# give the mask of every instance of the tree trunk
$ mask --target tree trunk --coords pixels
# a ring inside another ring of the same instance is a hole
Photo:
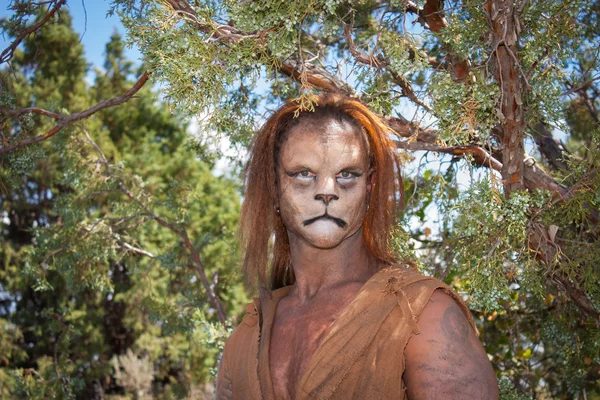
[[[496,64],[495,75],[501,89],[500,102],[497,110],[500,117],[500,125],[502,133],[503,166],[502,171],[503,182],[506,198],[515,190],[521,190],[525,188],[523,180],[523,160],[524,156],[523,137],[525,126],[523,115],[521,73],[519,61],[516,54],[519,30],[520,31],[517,12],[513,1],[501,0],[491,0],[486,4],[491,28],[491,43]]]

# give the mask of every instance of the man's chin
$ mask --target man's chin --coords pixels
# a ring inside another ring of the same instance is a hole
[[[313,248],[324,250],[329,250],[334,249],[341,245],[346,241],[356,237],[357,234],[361,235],[361,225],[357,226],[347,226],[344,228],[339,227],[335,222],[326,220],[316,221],[312,224],[305,226],[298,224],[295,225],[295,229],[287,230],[291,246],[295,242],[301,242]]]
[[[344,240],[346,236],[346,232],[336,226],[332,222],[328,222],[332,225],[327,229],[317,230],[315,226],[304,227],[293,234],[296,240],[303,242],[311,247],[321,249],[333,249],[340,245]],[[291,236],[290,240],[294,240]]]
[[[340,240],[324,239],[318,239],[318,238],[313,240],[309,239],[305,241],[312,247],[322,250],[332,250],[340,246],[344,239]]]
[[[311,231],[308,235],[303,235],[302,239],[308,244],[312,247],[323,250],[329,250],[337,248],[341,245],[347,240],[354,236],[358,231],[358,230],[349,235],[348,234],[349,232],[339,228],[335,228],[339,231],[335,232],[326,232],[329,234],[319,234]]]

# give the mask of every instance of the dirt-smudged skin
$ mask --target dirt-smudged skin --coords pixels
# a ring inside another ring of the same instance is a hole
[[[412,337],[406,348],[406,368],[404,379],[408,388],[408,396],[411,400],[424,399],[495,399],[499,397],[496,377],[491,365],[475,333],[469,324],[465,316],[453,299],[439,289],[432,296],[430,304],[426,307],[419,320],[420,334]]]

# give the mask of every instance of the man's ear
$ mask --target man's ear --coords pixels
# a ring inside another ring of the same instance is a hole
[[[375,168],[371,168],[368,173],[367,180],[367,193],[370,194],[374,185],[375,185],[375,172],[376,172]]]

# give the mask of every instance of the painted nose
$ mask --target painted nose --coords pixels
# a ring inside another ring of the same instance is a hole
[[[320,200],[324,202],[326,206],[328,206],[331,200],[337,200],[340,198],[336,195],[332,194],[318,194],[316,195],[315,196],[315,200]]]

